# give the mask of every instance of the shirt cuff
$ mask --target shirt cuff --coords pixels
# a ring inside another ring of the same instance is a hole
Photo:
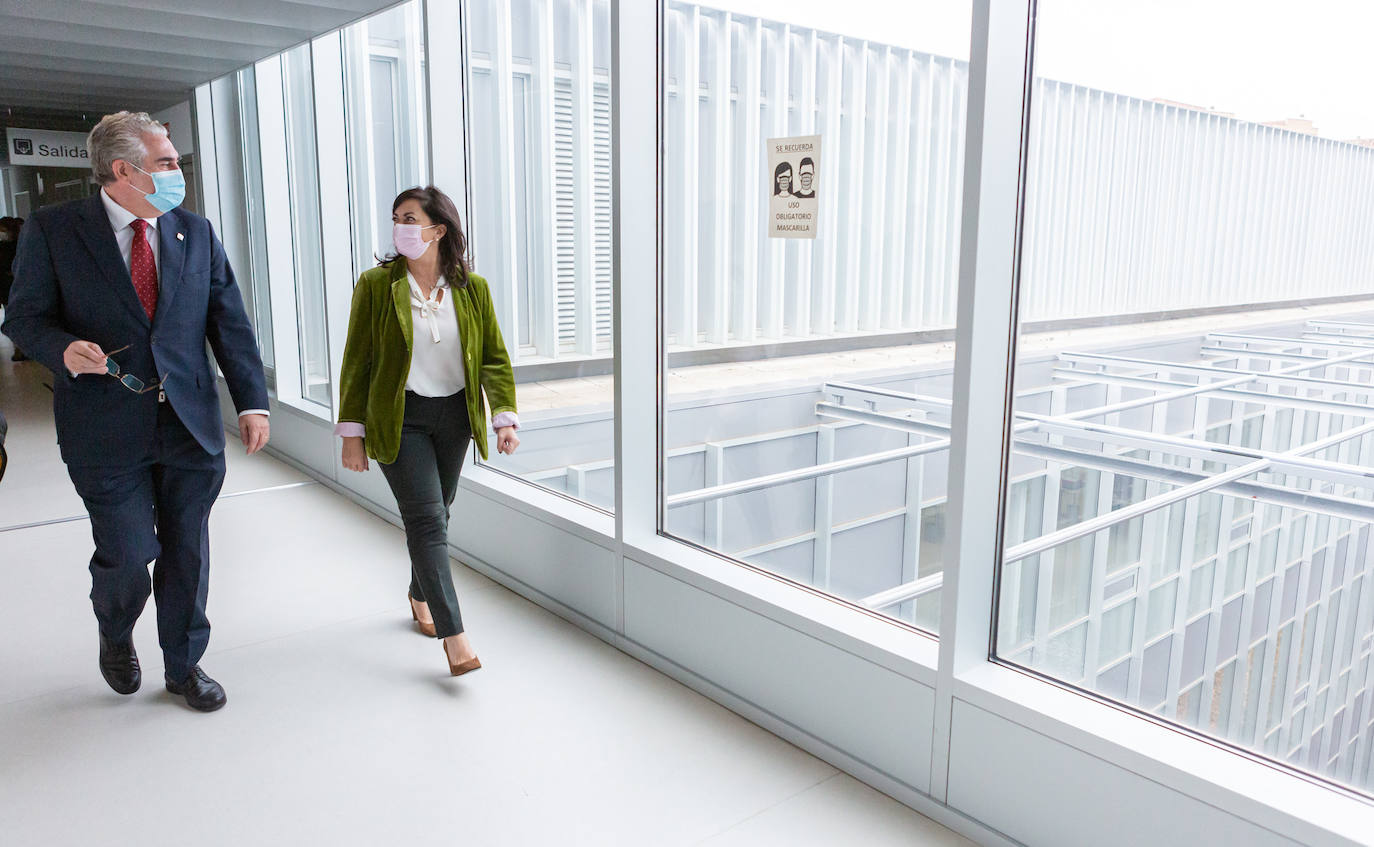
[[[334,435],[341,437],[365,437],[365,425],[361,423],[349,421],[340,421],[334,429]]]
[[[241,418],[247,415],[253,415],[253,414],[266,416],[270,416],[269,410],[257,409],[250,409],[239,412],[238,417]]]
[[[517,413],[510,411],[495,414],[492,419],[492,426],[493,430],[499,430],[500,428],[510,426],[519,429],[519,421]]]

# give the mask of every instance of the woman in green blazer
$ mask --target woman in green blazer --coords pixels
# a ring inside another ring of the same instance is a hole
[[[511,455],[519,444],[513,373],[485,279],[469,271],[465,260],[467,245],[455,204],[442,192],[432,186],[404,191],[393,202],[393,238],[397,252],[360,276],[354,292],[340,380],[340,413],[335,432],[343,438],[342,463],[348,470],[367,471],[369,457],[378,461],[396,499],[405,528],[412,569],[409,597],[413,617],[424,634],[441,638],[452,675],[460,675],[481,666],[465,632],[450,573],[447,541],[449,514],[469,440],[475,441],[480,457],[487,458],[485,395],[490,402],[498,451]]]

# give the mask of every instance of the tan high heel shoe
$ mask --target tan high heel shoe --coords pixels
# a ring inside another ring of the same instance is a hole
[[[421,604],[408,595],[411,610],[413,619],[417,624],[420,632],[429,637],[435,637],[437,633],[433,619],[428,614],[427,604]],[[429,620],[423,620],[420,616],[419,612],[422,605],[426,607],[424,610]]]
[[[459,676],[482,667],[480,660],[475,655],[472,659],[459,663],[455,663],[453,658],[449,652],[448,647],[447,639],[441,641],[449,667],[452,676]]]

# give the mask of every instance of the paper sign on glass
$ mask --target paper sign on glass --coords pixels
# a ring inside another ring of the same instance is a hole
[[[818,218],[818,189],[817,182],[820,164],[821,135],[771,139],[767,141],[769,167],[771,175],[769,206],[769,237],[816,239]]]

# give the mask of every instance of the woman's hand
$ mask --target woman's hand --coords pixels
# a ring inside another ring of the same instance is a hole
[[[365,450],[363,437],[343,437],[342,462],[345,468],[352,471],[361,472],[368,470],[369,464]]]
[[[516,428],[512,426],[506,426],[498,429],[496,433],[498,441],[497,447],[499,453],[510,455],[513,454],[520,443],[520,440],[516,434]]]

